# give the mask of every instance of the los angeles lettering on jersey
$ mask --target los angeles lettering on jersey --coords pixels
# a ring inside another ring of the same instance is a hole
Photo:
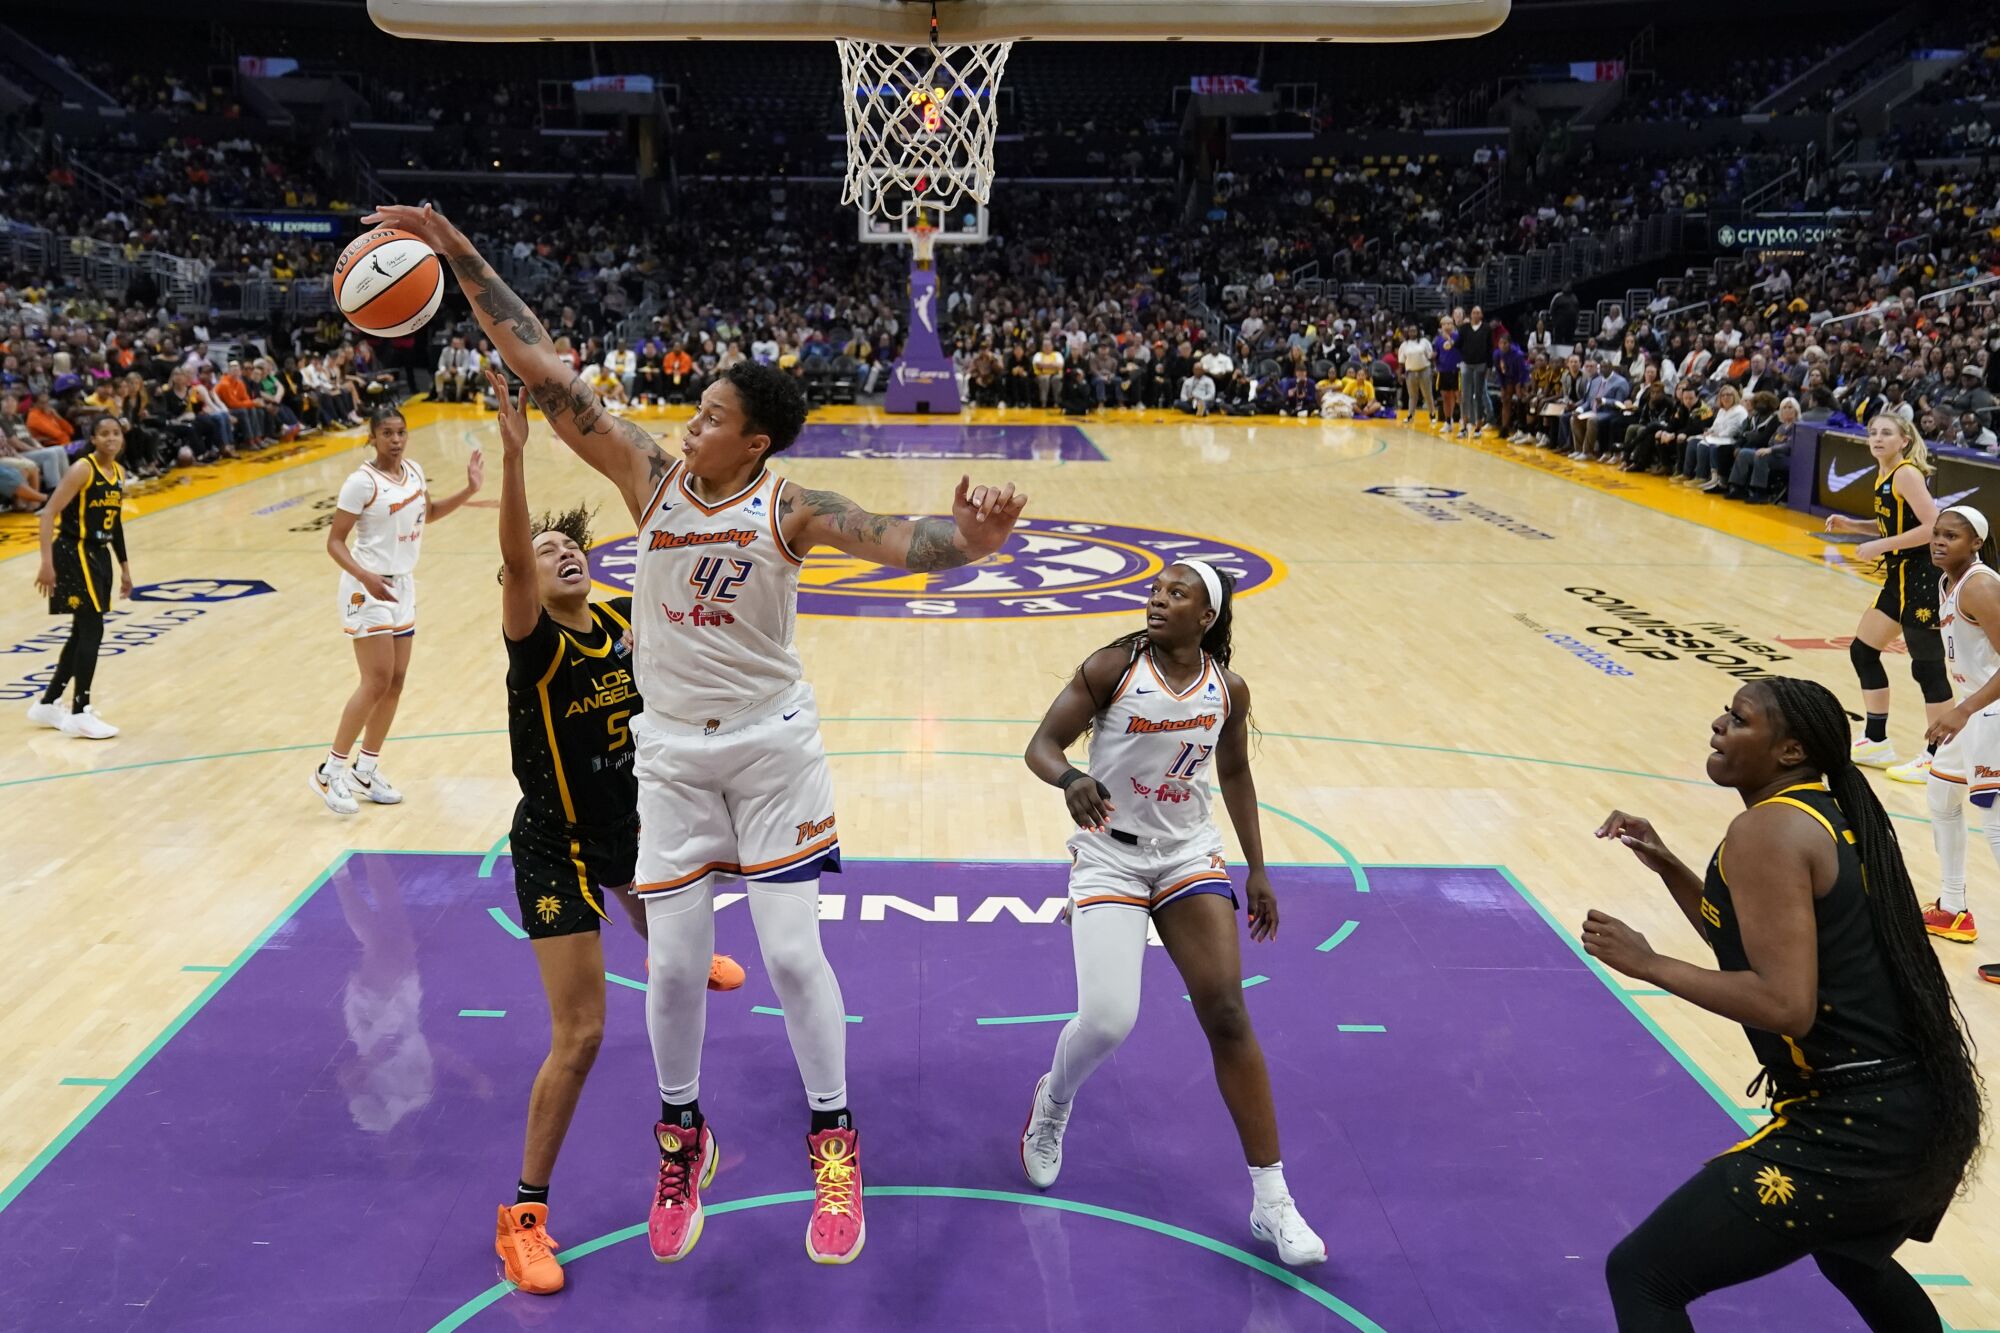
[[[662,530],[654,531],[651,535],[648,550],[659,550],[721,544],[732,544],[742,547],[749,547],[758,537],[757,532],[732,528],[721,532],[674,532]]]
[[[1147,734],[1212,728],[1218,719],[1215,714],[1206,713],[1194,717],[1161,721],[1155,721],[1141,717],[1129,718],[1126,734]]]
[[[571,701],[564,713],[564,717],[572,717],[617,704],[635,700],[639,697],[633,687],[631,674],[622,668],[615,668],[603,675],[590,680],[589,687],[592,693]]]

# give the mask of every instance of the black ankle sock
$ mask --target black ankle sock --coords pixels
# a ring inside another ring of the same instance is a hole
[[[1866,713],[1865,738],[1870,742],[1881,742],[1886,740],[1886,731],[1888,720],[1888,714]]]
[[[663,1099],[661,1105],[661,1121],[670,1126],[677,1126],[683,1129],[697,1131],[704,1125],[705,1121],[697,1100],[684,1104],[672,1104]]]
[[[540,1186],[532,1186],[524,1182],[518,1182],[516,1204],[534,1204],[547,1205],[549,1196],[549,1186],[545,1184]]]
[[[812,1110],[810,1133],[815,1134],[834,1129],[848,1130],[852,1128],[851,1118],[847,1109],[843,1107],[835,1110]]]

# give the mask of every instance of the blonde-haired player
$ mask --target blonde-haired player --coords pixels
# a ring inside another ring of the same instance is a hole
[[[1962,794],[1986,812],[1982,831],[2000,861],[2000,814],[1994,813],[1995,798],[2000,795],[2000,573],[1995,567],[2000,561],[1985,514],[1968,506],[1954,506],[1941,511],[1933,523],[1929,557],[1944,576],[1940,618],[1946,658],[1959,699],[1955,706],[1931,724],[1927,738],[1937,747],[1926,784],[1932,835],[1941,864],[1940,898],[1924,910],[1925,929],[1939,938],[1969,944],[1978,932],[1966,899],[1966,834]],[[2000,969],[1981,968],[1982,979],[2000,982]]]
[[[1924,783],[1930,757],[1923,753],[1900,765],[1887,735],[1890,700],[1889,679],[1880,654],[1901,633],[1911,658],[1911,672],[1924,698],[1927,727],[1951,709],[1952,690],[1939,631],[1937,572],[1927,553],[1937,506],[1927,486],[1934,469],[1925,444],[1914,425],[1894,413],[1881,413],[1868,423],[1868,446],[1879,467],[1874,486],[1874,518],[1860,519],[1834,514],[1825,521],[1830,531],[1875,537],[1854,549],[1857,560],[1883,560],[1885,583],[1874,604],[1862,615],[1849,651],[1862,691],[1866,716],[1864,735],[1853,743],[1855,763],[1884,768],[1894,781]]]
[[[1038,1081],[1020,1149],[1025,1175],[1038,1189],[1053,1186],[1061,1167],[1064,1135],[1076,1093],[1093,1071],[1114,1053],[1135,1023],[1149,926],[1153,926],[1181,974],[1211,1049],[1216,1078],[1248,1162],[1253,1187],[1252,1232],[1292,1265],[1324,1262],[1326,1247],[1298,1213],[1285,1184],[1268,1073],[1243,1000],[1233,889],[1210,812],[1208,769],[1210,758],[1249,867],[1245,887],[1252,940],[1275,938],[1279,910],[1265,870],[1248,751],[1249,686],[1231,671],[1231,581],[1204,562],[1190,560],[1168,567],[1154,580],[1143,627],[1089,656],[1049,708],[1024,757],[1032,773],[1062,790],[1077,831],[1068,842],[1073,861],[1069,890],[1079,1010],[1059,1036],[1050,1069]],[[1073,768],[1063,752],[1089,729],[1090,771]]]
[[[387,206],[371,217],[423,237],[451,265],[483,326],[566,445],[617,485],[638,527],[633,610],[635,677],[645,708],[631,719],[641,819],[636,891],[646,903],[649,940],[648,1021],[661,1093],[660,1166],[647,1228],[654,1258],[667,1263],[686,1257],[702,1232],[701,1184],[717,1148],[697,1102],[717,877],[744,878],[765,971],[777,993],[811,1114],[807,1144],[815,1185],[805,1247],[815,1263],[847,1264],[864,1246],[865,1227],[858,1138],[847,1105],[844,1002],[818,935],[818,880],[840,857],[832,793],[814,702],[794,645],[799,568],[813,547],[826,544],[860,560],[922,573],[965,565],[999,549],[1026,505],[1012,487],[958,486],[950,518],[909,519],[868,513],[843,495],[794,487],[766,465],[803,431],[807,407],[797,379],[773,367],[739,362],[707,387],[672,460],[640,425],[609,416],[599,395],[552,350],[547,331],[458,230],[431,209]]]
[[[468,462],[466,487],[451,496],[433,502],[422,469],[406,456],[409,427],[394,407],[374,411],[369,420],[369,442],[374,452],[341,486],[326,549],[341,571],[338,595],[342,631],[352,639],[361,680],[344,708],[331,750],[311,776],[312,788],[337,815],[357,812],[356,786],[376,804],[398,804],[403,797],[377,769],[377,760],[392,725],[411,656],[416,625],[416,571],[425,524],[447,516],[476,494],[483,482],[483,458],[475,451]],[[362,747],[350,773],[346,765],[358,737]]]

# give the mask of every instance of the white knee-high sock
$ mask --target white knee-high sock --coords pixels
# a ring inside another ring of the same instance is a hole
[[[1057,1042],[1050,1073],[1049,1096],[1058,1103],[1069,1104],[1084,1081],[1122,1044],[1134,1025],[1138,1009],[1149,918],[1145,911],[1118,906],[1106,906],[1074,912],[1071,928],[1077,977],[1078,1015],[1065,1026]]]
[[[698,1099],[701,1056],[707,1008],[707,981],[714,945],[713,880],[673,895],[646,899],[649,966],[646,1015],[661,1097],[667,1102],[684,1104]]]
[[[845,1049],[846,1028],[843,995],[821,944],[818,913],[818,878],[808,881],[772,884],[752,883],[749,887],[749,903],[764,966],[783,1009],[787,1033],[812,1110],[835,1111],[846,1106]]]
[[[1947,911],[1962,911],[1965,903],[1967,834],[1963,811],[1965,787],[1931,775],[1926,781],[1926,796],[1931,822],[1931,831],[1941,870],[1939,902]],[[2000,819],[1989,819],[1990,824],[2000,826]]]

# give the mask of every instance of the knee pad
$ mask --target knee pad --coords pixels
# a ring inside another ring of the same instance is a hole
[[[1911,674],[1920,687],[1925,703],[1936,703],[1949,702],[1952,698],[1951,686],[1945,662],[1941,656],[1931,657],[1912,657]],[[1913,653],[1916,647],[1912,644]]]
[[[1887,689],[1889,685],[1889,678],[1882,662],[1881,652],[1856,638],[1850,645],[1850,658],[1861,686],[1865,690]]]

